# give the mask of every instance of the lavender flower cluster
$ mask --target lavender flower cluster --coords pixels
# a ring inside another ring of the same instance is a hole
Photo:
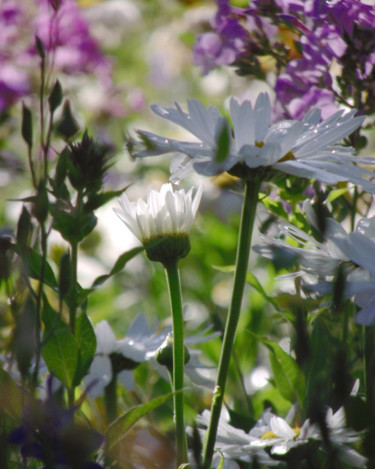
[[[330,1],[310,0],[252,0],[247,8],[232,7],[229,0],[217,0],[218,9],[211,23],[212,31],[206,32],[197,37],[194,52],[195,63],[201,67],[204,75],[216,66],[229,65],[236,66],[239,74],[266,79],[266,73],[263,60],[272,56],[276,75],[275,87],[279,117],[299,119],[313,107],[320,107],[324,119],[338,110],[338,104],[353,106],[368,114],[374,113],[375,39],[372,33],[375,27],[375,7],[360,0],[334,0]],[[355,90],[362,90],[362,96],[357,95]]]

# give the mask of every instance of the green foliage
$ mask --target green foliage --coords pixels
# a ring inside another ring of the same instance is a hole
[[[42,318],[45,326],[42,351],[43,357],[50,371],[70,389],[80,383],[82,379],[87,373],[95,354],[96,346],[96,339],[92,326],[85,313],[81,313],[77,320],[75,334],[73,335],[69,327],[53,309],[45,298],[43,314]]]
[[[275,342],[263,339],[261,339],[262,343],[270,350],[270,361],[273,373],[275,384],[283,397],[291,403],[298,402],[302,402],[304,397],[305,385],[304,377],[295,359],[287,353]]]
[[[106,451],[109,452],[116,444],[120,442],[122,438],[126,437],[126,433],[144,416],[164,403],[173,396],[173,393],[170,393],[154,398],[143,404],[131,408],[110,425],[107,430],[106,437]]]

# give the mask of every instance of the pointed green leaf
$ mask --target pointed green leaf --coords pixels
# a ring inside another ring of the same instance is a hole
[[[96,338],[94,330],[90,321],[85,313],[81,313],[76,322],[75,336],[78,343],[79,351],[79,358],[77,370],[74,382],[73,384],[76,386],[80,383],[82,379],[87,373],[95,355],[96,347]]]
[[[94,194],[94,195],[90,197],[85,206],[88,211],[96,210],[98,208],[102,206],[111,200],[116,197],[118,197],[129,187],[127,186],[119,190],[103,192],[98,194]]]
[[[124,253],[119,257],[111,270],[109,274],[106,274],[96,278],[91,287],[91,288],[95,288],[99,286],[105,282],[109,278],[115,274],[119,272],[125,267],[126,263],[136,256],[138,254],[144,250],[144,246],[133,248],[133,249]]]
[[[304,393],[304,377],[295,359],[287,353],[275,342],[263,339],[262,341],[266,347],[271,351],[270,360],[276,386],[284,398],[290,402],[302,401]]]
[[[133,407],[117,419],[107,428],[106,437],[106,450],[109,451],[121,440],[132,427],[135,424],[144,416],[161,405],[174,395],[173,393],[169,393],[162,396],[157,397],[143,404]]]
[[[261,295],[266,301],[274,306],[277,311],[283,311],[275,300],[267,294],[259,281],[251,272],[247,272],[246,277],[247,283],[254,287],[257,292],[261,294]]]

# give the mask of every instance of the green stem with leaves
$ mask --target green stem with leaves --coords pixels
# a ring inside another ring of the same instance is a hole
[[[232,296],[225,328],[218,370],[218,374],[211,409],[211,417],[203,452],[203,469],[210,469],[213,455],[216,437],[224,396],[225,389],[236,331],[240,313],[248,265],[251,243],[259,192],[261,181],[246,181],[244,198],[239,231],[239,241],[238,243]]]
[[[183,319],[180,281],[177,260],[173,260],[164,264],[167,280],[169,292],[173,323],[173,388],[174,394],[174,406],[176,433],[176,440],[177,454],[176,467],[188,462],[187,455],[187,445],[184,418],[184,398],[183,394],[184,372],[184,342]]]

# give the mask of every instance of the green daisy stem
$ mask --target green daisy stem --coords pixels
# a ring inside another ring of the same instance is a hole
[[[203,453],[203,469],[210,469],[213,455],[216,437],[224,396],[225,389],[236,331],[240,313],[248,265],[251,243],[259,192],[261,181],[247,181],[246,183],[239,232],[239,239],[238,243],[232,296],[224,333],[223,341],[219,363],[217,380],[211,407],[211,417],[206,437]]]
[[[173,260],[164,264],[168,285],[173,323],[173,381],[174,401],[174,412],[176,431],[176,446],[177,450],[176,467],[188,462],[187,455],[187,445],[184,420],[184,399],[183,395],[184,371],[184,355],[183,320],[181,294],[180,278],[178,268],[178,260]]]

